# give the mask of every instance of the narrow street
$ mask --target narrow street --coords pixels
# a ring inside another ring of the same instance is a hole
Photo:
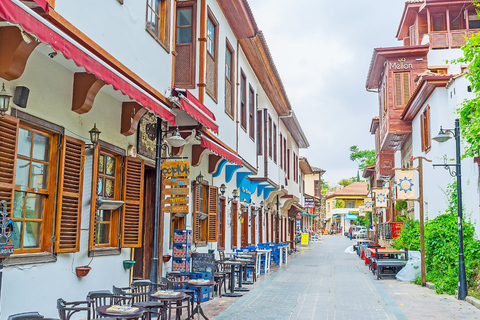
[[[214,319],[373,319],[480,319],[480,310],[465,302],[460,302],[452,296],[435,294],[432,290],[411,284],[398,282],[393,278],[376,281],[361,260],[356,255],[344,253],[345,248],[354,242],[342,236],[323,236],[322,243],[309,245],[310,247],[302,249],[300,255],[260,284]]]

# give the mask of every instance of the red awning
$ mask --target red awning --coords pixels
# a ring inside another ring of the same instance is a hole
[[[56,51],[62,52],[67,59],[72,59],[77,65],[85,68],[87,72],[95,75],[98,79],[102,79],[107,84],[112,85],[115,90],[119,90],[125,95],[127,95],[148,109],[154,112],[172,125],[175,125],[175,114],[168,108],[163,105],[133,82],[119,73],[79,44],[48,21],[41,17],[24,5],[18,0],[9,0],[7,1],[0,1],[0,17],[8,22],[20,24],[27,33],[35,35],[42,42],[48,44]],[[41,5],[44,0],[34,0]]]
[[[230,151],[226,149],[217,143],[209,139],[202,135],[201,140],[201,146],[210,150],[216,154],[224,158],[229,161],[234,163],[238,165],[242,165],[242,162],[240,158],[236,155]]]
[[[218,126],[215,122],[216,119],[213,113],[202,103],[192,94],[187,90],[173,89],[175,90],[174,94],[178,95],[180,98],[180,109],[184,110],[188,114],[200,123],[218,135]]]

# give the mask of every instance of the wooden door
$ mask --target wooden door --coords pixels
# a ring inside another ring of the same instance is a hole
[[[221,249],[225,250],[225,234],[226,226],[225,228],[226,218],[226,200],[223,196],[220,199],[220,207],[218,221],[218,248]]]
[[[244,215],[242,210],[241,227],[241,247],[244,247],[248,245],[248,209],[246,213]]]
[[[262,209],[259,209],[259,218],[258,222],[259,236],[259,243],[263,243],[264,242],[263,237],[263,214]]]
[[[133,279],[150,279],[150,271],[152,251],[154,215],[155,187],[155,169],[146,166],[144,176],[144,199],[143,222],[143,246],[139,248],[134,248],[134,257],[135,263],[133,269]],[[160,232],[159,239],[159,248],[163,248],[163,232]],[[162,274],[160,270],[158,274]]]
[[[251,220],[251,244],[254,245],[255,245],[256,241],[256,220],[255,222],[256,218],[252,213]],[[252,207],[252,210],[254,210],[254,207]]]

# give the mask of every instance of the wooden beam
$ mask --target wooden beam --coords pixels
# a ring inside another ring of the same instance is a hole
[[[208,173],[211,174],[215,173],[220,163],[223,158],[220,156],[214,154],[210,154],[212,155],[209,155],[209,166]]]
[[[144,108],[136,102],[122,102],[121,129],[121,134],[127,136],[131,135],[135,133],[138,127],[138,123],[142,117],[148,110]]]
[[[74,76],[73,92],[72,105],[72,111],[73,111],[79,114],[83,114],[89,112],[93,105],[94,100],[99,91],[105,84],[102,79],[97,79],[94,74],[84,73],[75,73]]]
[[[192,148],[192,161],[191,166],[193,166],[195,167],[200,165],[202,161],[203,157],[207,151],[207,149],[199,145],[193,145]]]
[[[18,79],[24,72],[28,58],[33,51],[40,43],[33,40],[29,43],[25,42],[18,27],[13,26],[11,27],[4,27],[0,28],[0,77],[8,81]]]

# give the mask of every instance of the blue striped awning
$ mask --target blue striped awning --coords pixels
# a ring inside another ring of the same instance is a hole
[[[336,214],[332,215],[332,218],[338,218],[339,216],[339,214]]]
[[[358,215],[356,214],[346,214],[346,219],[349,220],[356,220],[358,217]]]

